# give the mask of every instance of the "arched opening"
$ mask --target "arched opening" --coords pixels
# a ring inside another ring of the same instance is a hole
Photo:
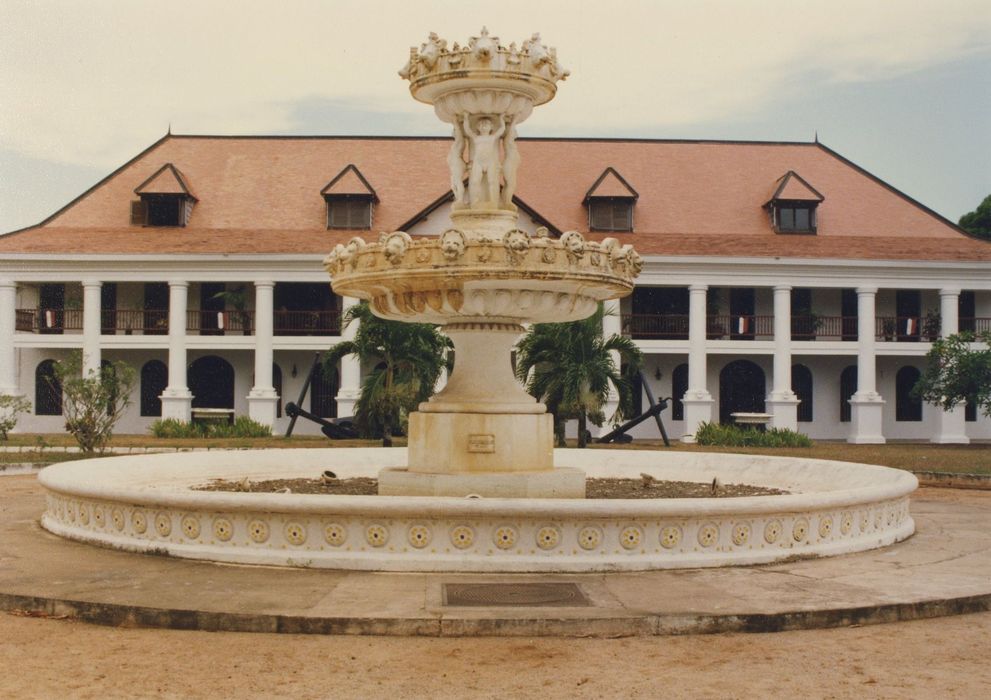
[[[55,370],[56,362],[50,359],[46,359],[37,365],[35,373],[35,415],[62,415],[62,387]]]
[[[168,382],[168,372],[166,364],[158,360],[151,360],[142,366],[140,378],[140,415],[151,417],[161,416],[161,395],[166,389]]]
[[[904,366],[896,374],[896,421],[922,421],[922,400],[912,395],[912,390],[920,377],[920,372],[917,368],[910,366]]]
[[[798,422],[813,422],[813,378],[811,370],[807,367],[800,364],[792,365],[792,373],[791,377],[792,389],[798,398],[800,402],[797,409],[797,418]]]
[[[278,397],[276,406],[277,418],[282,418],[282,406],[283,380],[281,368],[277,364],[273,363],[272,372],[272,379],[273,387]]]
[[[763,370],[756,364],[748,360],[737,360],[726,365],[720,373],[720,423],[733,423],[731,414],[742,412],[764,413],[765,409],[766,380]]]
[[[684,420],[684,406],[682,400],[688,388],[688,363],[683,363],[675,367],[672,374],[672,420]]]
[[[858,378],[857,365],[849,365],[841,372],[840,379],[840,422],[851,422],[851,408],[850,401],[857,388]]]
[[[327,376],[319,366],[314,372],[310,389],[310,412],[317,416],[325,418],[333,418],[337,417],[336,395],[338,391],[338,372],[334,372],[332,376]]]
[[[193,395],[192,408],[215,408],[234,409],[234,370],[231,364],[219,356],[205,356],[194,361],[190,366],[188,372],[188,381],[190,390]]]

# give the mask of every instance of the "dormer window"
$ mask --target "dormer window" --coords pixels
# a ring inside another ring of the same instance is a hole
[[[131,202],[131,223],[135,225],[162,227],[182,227],[187,225],[194,205],[198,200],[192,193],[184,176],[173,164],[167,163],[134,190],[141,199]]]
[[[372,225],[373,205],[379,201],[373,188],[353,164],[349,164],[320,191],[327,204],[327,229],[350,229],[369,230]]]
[[[588,191],[583,202],[588,207],[589,231],[633,232],[633,210],[639,195],[615,169],[608,167],[599,177]]]
[[[817,232],[817,208],[820,202],[824,201],[824,197],[794,171],[790,171],[779,179],[774,193],[765,206],[769,213],[774,230],[779,233],[809,233],[813,234]]]

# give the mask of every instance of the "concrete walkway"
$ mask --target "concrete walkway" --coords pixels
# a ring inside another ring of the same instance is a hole
[[[847,556],[758,567],[580,575],[486,575],[362,573],[222,565],[118,552],[63,540],[42,531],[36,522],[43,508],[43,494],[33,475],[0,478],[0,609],[76,618],[101,624],[211,630],[345,634],[432,635],[617,636],[798,629],[874,623],[991,610],[991,494],[976,491],[921,489],[911,505],[919,532],[907,541],[885,549]],[[453,605],[456,584],[488,584],[489,588],[473,589],[477,605]],[[561,593],[528,586],[532,584],[573,583],[570,592],[578,597],[565,603]],[[508,595],[513,604],[494,605],[484,599]]]

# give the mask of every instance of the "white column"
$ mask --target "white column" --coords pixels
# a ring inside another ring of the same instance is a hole
[[[713,400],[706,387],[707,368],[706,345],[707,323],[707,285],[690,285],[689,290],[689,356],[688,389],[682,399],[685,419],[685,430],[681,441],[693,444],[699,424],[712,421]]]
[[[16,283],[9,279],[0,279],[0,395],[19,395],[14,340],[16,325]]]
[[[797,408],[799,401],[791,387],[791,289],[790,285],[779,285],[774,287],[773,305],[774,317],[774,327],[773,387],[767,401],[769,411],[772,415],[771,425],[775,428],[797,431]]]
[[[603,337],[607,339],[611,336],[622,334],[622,321],[620,313],[620,306],[618,302],[605,302],[604,307],[605,313],[602,320]],[[607,400],[603,407],[603,412],[606,420],[601,427],[589,425],[589,429],[595,433],[598,438],[610,431],[613,427],[610,421],[619,404],[619,396],[614,387],[610,384],[609,393]],[[618,351],[612,351],[610,354],[615,367],[619,370],[621,366],[621,357]]]
[[[961,404],[949,412],[937,408],[937,431],[931,441],[935,443],[946,444],[969,444],[970,441],[966,434],[965,405]],[[941,337],[945,338],[958,332],[959,314],[959,298],[960,290],[955,288],[946,288],[940,290]]]
[[[188,282],[184,280],[169,280],[170,297],[169,302],[169,331],[168,386],[160,397],[162,401],[162,419],[170,418],[186,422],[191,421],[191,407],[192,395],[187,385],[186,321],[188,292]]]
[[[87,279],[82,281],[83,293],[83,333],[82,356],[82,370],[83,376],[88,376],[92,373],[96,376],[100,374],[101,360],[101,351],[100,347],[101,333],[101,281]]]
[[[249,416],[257,422],[272,426],[275,422],[278,397],[274,389],[272,381],[273,351],[273,312],[274,280],[260,280],[255,282],[255,356],[254,369],[255,383],[247,398],[249,405]]]
[[[857,287],[858,301],[858,377],[857,390],[851,398],[851,431],[847,442],[859,444],[883,444],[885,440],[882,429],[883,407],[885,402],[876,390],[876,332],[875,303],[877,288],[871,287]]]
[[[361,369],[359,359],[351,354],[341,359],[339,392],[336,398],[339,417],[350,416],[354,414],[354,406],[360,395]],[[342,340],[353,340],[357,331],[357,321],[341,330]],[[342,297],[342,312],[346,312],[350,308],[358,304],[358,299],[347,297]]]

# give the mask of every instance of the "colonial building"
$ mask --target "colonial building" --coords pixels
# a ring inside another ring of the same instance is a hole
[[[991,329],[991,244],[970,238],[950,222],[819,143],[779,143],[578,139],[519,139],[523,165],[516,197],[522,229],[545,227],[555,236],[567,230],[633,244],[646,260],[637,288],[604,323],[607,331],[632,335],[646,354],[645,374],[654,394],[675,399],[663,417],[674,435],[691,435],[699,423],[749,411],[773,413],[773,424],[797,429],[815,438],[871,442],[908,438],[960,443],[991,436],[991,421],[970,406],[948,413],[922,403],[909,394],[933,339],[962,329]],[[38,225],[0,237],[0,392],[27,394],[35,408],[18,426],[22,431],[61,432],[61,396],[51,386],[52,365],[72,349],[82,349],[87,368],[120,359],[138,369],[140,381],[119,432],[143,432],[159,415],[187,418],[195,407],[232,409],[285,430],[284,401],[296,400],[316,354],[354,331],[340,326],[341,312],[356,301],[332,295],[321,262],[337,242],[402,229],[414,236],[435,236],[449,227],[450,184],[444,161],[451,141],[439,138],[237,137],[167,135]],[[346,358],[334,380],[316,377],[303,407],[322,417],[351,414],[363,368]],[[648,423],[635,435],[654,436]]]

